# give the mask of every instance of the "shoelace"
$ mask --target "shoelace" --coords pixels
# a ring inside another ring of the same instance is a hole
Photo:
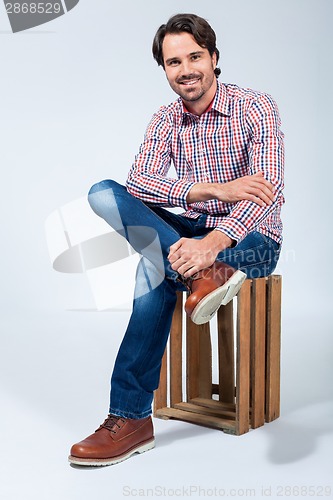
[[[193,277],[186,278],[186,279],[179,275],[176,280],[181,283],[187,288],[188,292],[192,293],[192,289],[191,284],[192,286]]]
[[[116,426],[119,430],[120,426],[118,423],[120,421],[125,422],[125,419],[121,417],[115,415],[111,415],[111,413],[100,426],[97,430],[97,431],[103,428],[104,428],[114,433],[117,431],[113,428]]]

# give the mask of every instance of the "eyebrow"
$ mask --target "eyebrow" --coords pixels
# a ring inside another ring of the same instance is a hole
[[[171,62],[179,60],[179,58],[177,57],[173,57],[168,59],[164,62],[167,64],[170,64]],[[204,53],[204,51],[196,51],[192,52],[188,55],[191,57],[195,55],[200,55]]]

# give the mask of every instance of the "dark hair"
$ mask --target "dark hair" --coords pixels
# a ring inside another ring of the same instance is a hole
[[[206,20],[194,14],[176,14],[170,18],[166,24],[161,25],[157,31],[153,41],[152,50],[154,59],[164,68],[164,64],[162,48],[163,42],[166,34],[175,34],[183,32],[190,33],[202,48],[206,48],[211,56],[215,53],[217,63],[219,59],[219,51],[216,46],[216,36],[214,31]],[[214,71],[217,78],[220,75],[221,71],[218,67]]]

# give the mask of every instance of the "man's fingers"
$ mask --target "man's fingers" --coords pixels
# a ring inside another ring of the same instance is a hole
[[[252,176],[251,176],[253,180],[261,185],[263,185],[267,188],[272,192],[276,191],[275,190],[275,188],[273,184],[269,181],[263,177],[263,173],[261,172],[257,172],[257,173]]]
[[[172,245],[170,246],[169,253],[167,258],[170,260],[171,257],[174,256],[175,252],[181,247],[182,243],[182,238],[180,239]]]
[[[184,272],[179,273],[181,274],[186,278],[188,278],[192,276],[197,273],[200,269],[198,266],[192,266]]]
[[[257,187],[253,189],[253,194],[260,198],[267,204],[272,204],[272,203],[274,200],[274,193],[268,189],[266,188],[259,188]]]
[[[187,261],[183,261],[182,263],[178,262],[175,263],[175,267],[172,265],[171,267],[184,277],[187,278],[193,275],[197,272],[203,268],[199,266],[201,265],[190,260]]]
[[[267,203],[260,198],[254,195],[248,195],[247,199],[250,201],[251,201],[262,207],[264,207],[271,203],[272,202]]]
[[[275,198],[274,190],[274,186],[268,181],[261,177],[256,175],[256,178],[257,179],[252,179],[251,183],[247,187],[247,192],[246,194],[250,195],[254,195],[261,200],[258,204],[263,205],[263,203],[267,205],[271,205]]]

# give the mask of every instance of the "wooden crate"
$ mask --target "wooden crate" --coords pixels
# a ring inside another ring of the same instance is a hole
[[[236,298],[225,306],[220,307],[217,317],[218,384],[212,384],[212,349],[209,323],[198,326],[186,317],[185,338],[183,342],[183,298],[187,294],[179,292],[172,322],[169,341],[163,358],[159,386],[154,395],[154,416],[165,419],[172,418],[216,428],[235,435],[241,435],[279,417],[280,411],[280,343],[281,321],[281,276],[273,275],[266,278],[250,279],[246,280]],[[183,359],[185,366],[186,389],[183,390]],[[234,321],[234,307],[237,307],[237,322]]]

